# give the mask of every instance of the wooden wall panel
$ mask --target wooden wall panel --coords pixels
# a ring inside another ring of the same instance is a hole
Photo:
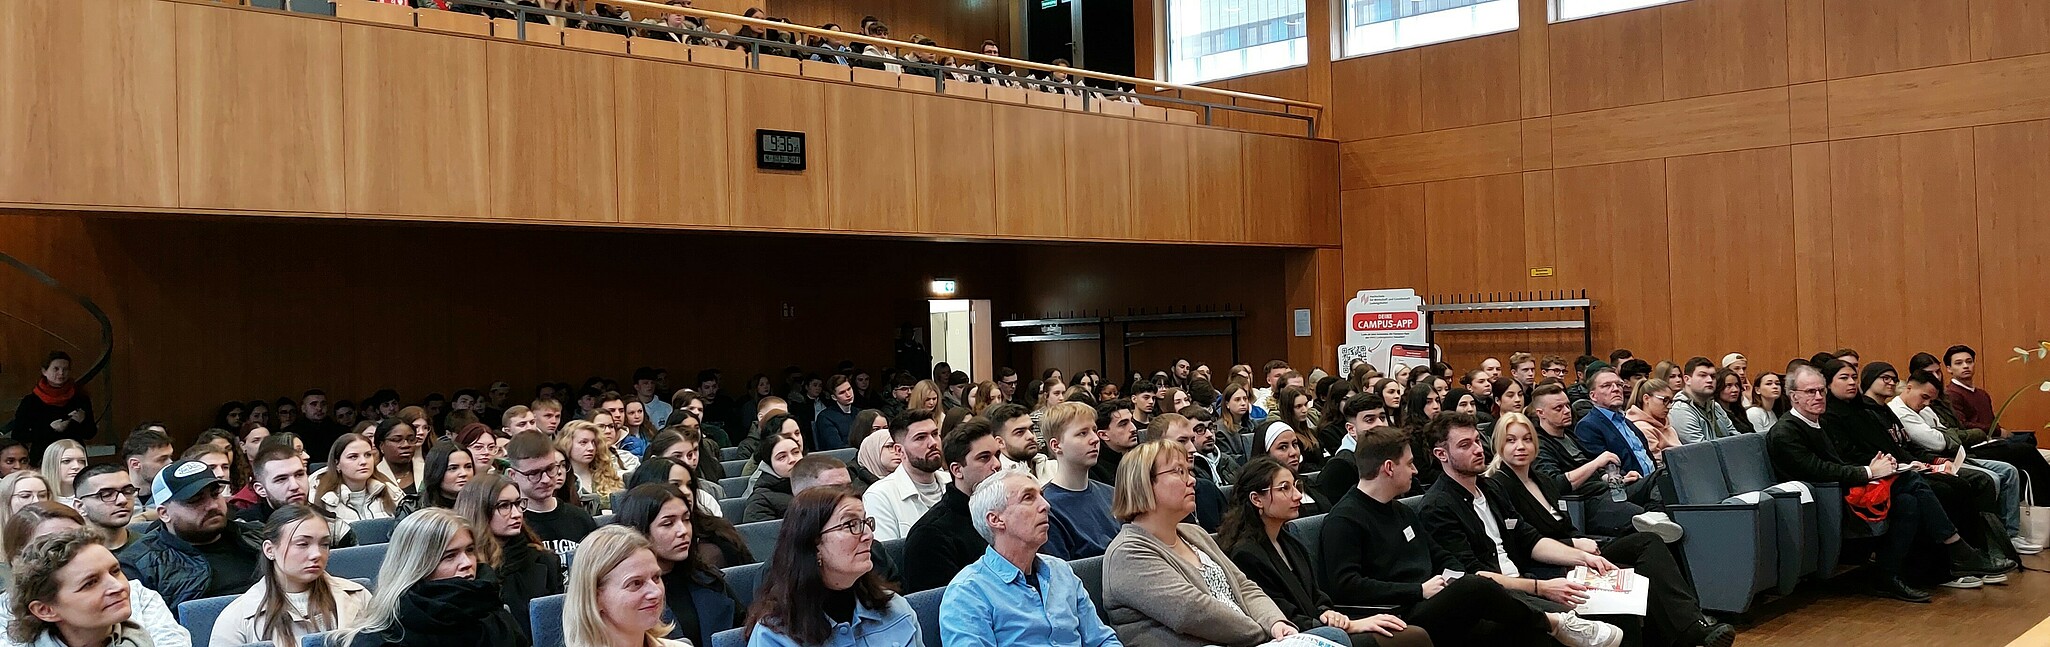
[[[175,7],[166,3],[117,0],[82,0],[65,2],[15,2],[0,4],[0,75],[0,137],[0,151],[34,151],[30,154],[0,155],[0,201],[173,207],[178,204],[176,88],[179,81],[174,44]],[[149,25],[159,28],[122,28]]]
[[[1390,187],[1344,191],[1342,198],[1346,239],[1343,258],[1346,290],[1410,287],[1424,294],[1429,288],[1429,247],[1426,242],[1426,184],[1418,183]]]
[[[1970,60],[1968,2],[1924,2],[1917,0],[1824,0],[1827,68],[1830,79],[1965,62]]]
[[[341,24],[280,15],[191,5],[177,6],[179,88],[177,101],[180,203],[186,207],[343,212],[342,89],[332,81],[341,76]]]
[[[1825,29],[1826,13],[1823,0],[1787,0],[1788,75],[1791,83],[1800,83],[1818,81],[1828,78]]]
[[[1551,72],[1553,114],[1560,114],[1659,101],[1663,96],[1663,41],[1659,10],[1642,10],[1618,13],[1594,19],[1577,20],[1550,25],[1549,64]]]
[[[489,166],[487,82],[488,66],[485,41],[361,25],[343,26],[342,92],[344,127],[347,207],[350,212],[465,218],[489,218],[492,187],[486,176]],[[427,119],[420,115],[473,115],[468,119]],[[435,60],[437,65],[418,65],[420,60]]]
[[[1837,318],[1833,293],[1836,285],[1832,223],[1832,189],[1830,144],[1818,142],[1791,146],[1792,224],[1795,272],[1791,277],[1798,321],[1797,338],[1803,349],[1830,347],[1834,340]]]
[[[1573,287],[1560,282],[1555,272],[1560,253],[1558,237],[1558,215],[1556,211],[1555,178],[1551,170],[1521,173],[1523,192],[1523,222],[1524,260],[1529,267],[1553,267],[1555,271],[1551,277],[1528,277],[1527,288],[1534,290],[1546,290]]]
[[[742,159],[742,146],[751,146],[751,141],[733,142],[728,124],[726,93],[733,74],[709,68],[625,59],[615,61],[617,110],[620,221],[677,225],[733,225],[729,182],[730,167]]]
[[[1057,127],[1067,139],[1066,217],[1068,234],[1095,239],[1121,239],[1133,236],[1130,213],[1132,209],[1130,182],[1132,174],[1131,132],[1126,122],[1077,113],[1053,113],[1062,117]]]
[[[1340,61],[1332,63],[1333,86],[1339,89],[1341,99],[1327,107],[1328,135],[1344,141],[1417,133],[1422,130],[1421,49],[1406,49]]]
[[[1455,41],[1421,49],[1421,111],[1424,130],[1436,130],[1513,120],[1518,117],[1521,98],[1518,70],[1519,40],[1514,32]]]
[[[1791,160],[1787,148],[1778,147],[1672,158],[1666,161],[1667,222],[1674,354],[1719,355],[1733,351],[1763,358],[1793,357],[1802,351],[1796,340],[1796,305],[1785,297],[1784,287],[1795,273],[1792,222]]]
[[[922,211],[915,179],[905,169],[914,167],[921,133],[905,115],[912,114],[911,103],[930,99],[896,91],[837,84],[824,86],[827,132],[833,133],[833,145],[827,149],[827,169],[830,183],[831,228],[867,231],[917,231],[917,214]]]
[[[1340,148],[1342,188],[1351,189],[1464,177],[1472,177],[1521,171],[1523,143],[1521,126],[1513,121],[1494,124],[1343,143]]]
[[[2050,0],[1970,0],[1970,19],[1971,53],[1974,60],[2050,52]]]
[[[1519,24],[1527,27],[1518,30],[1521,97],[1520,116],[1533,117],[1552,113],[1550,52],[1549,41],[1551,3],[1547,0],[1519,0]]]
[[[1568,166],[1771,146],[1783,146],[1791,142],[1786,88],[1771,88],[1747,92],[1724,94],[1553,117],[1552,150],[1556,166]]]
[[[1657,10],[1662,19],[1664,99],[1672,100],[1720,93],[1780,86],[1788,84],[1787,0],[1697,0],[1661,6]]]
[[[1239,164],[1243,154],[1242,136],[1237,133],[1212,129],[1196,128],[1188,131],[1188,151],[1190,198],[1190,232],[1200,238],[1215,238],[1229,240],[1247,240],[1249,215],[1244,208],[1246,175]]]
[[[914,178],[918,185],[919,209],[914,231],[951,234],[988,235],[997,233],[996,214],[995,132],[991,129],[993,118],[989,104],[941,97],[919,97],[913,104],[919,130]]]
[[[1628,347],[1643,357],[1667,357],[1673,352],[1671,271],[1665,243],[1668,239],[1664,160],[1642,161],[1558,169],[1554,173],[1555,212],[1561,214],[1557,236],[1561,252],[1557,272],[1560,282],[1587,289],[1595,301],[1596,348]],[[1433,286],[1434,291],[1457,290],[1456,286]]]
[[[1130,237],[1145,240],[1189,240],[1191,236],[1191,212],[1194,208],[1191,183],[1191,160],[1188,155],[1192,128],[1170,124],[1129,121],[1131,132],[1127,142],[1130,148]]]
[[[1333,144],[1320,141],[1248,134],[1244,136],[1243,167],[1247,174],[1245,185],[1245,207],[1250,229],[1247,234],[1250,240],[1278,243],[1329,245],[1336,240],[1337,188],[1331,170]]]
[[[1434,286],[1459,286],[1460,291],[1511,291],[1525,288],[1527,275],[1523,239],[1523,191],[1521,174],[1507,174],[1433,182],[1425,185],[1425,236],[1427,245],[1428,283]]]
[[[753,74],[742,81],[729,84],[727,95],[729,139],[743,151],[753,151],[756,129],[768,129],[807,132],[808,160],[833,160],[831,134],[825,128],[823,83]],[[759,170],[751,162],[751,154],[745,153],[731,168],[731,193],[734,212],[745,216],[754,226],[820,229],[828,226],[830,190],[827,178],[831,168],[809,169],[802,172]]]
[[[1980,329],[1979,289],[1974,280],[1979,262],[1971,131],[1962,129],[1833,142],[1831,150],[1837,289],[1838,337],[1843,343],[1885,357],[1904,357],[1964,331]]]
[[[1983,316],[1979,382],[2001,392],[2020,387],[2023,374],[2041,379],[2040,364],[2024,372],[2018,365],[2004,361],[2010,351],[2002,350],[2050,338],[2050,310],[2042,307],[2042,268],[2050,265],[2050,249],[2039,243],[2050,238],[2050,222],[2043,218],[2041,205],[2050,204],[2050,184],[2041,179],[2050,175],[2050,120],[1974,128],[1974,164],[1980,262],[1978,274]],[[2033,394],[2019,400],[2017,423],[2003,425],[2012,428],[2035,428],[2050,414],[2050,400]]]
[[[1829,85],[1829,115],[1830,137],[1839,139],[2037,119],[2050,118],[2050,95],[2039,90],[2050,85],[2050,55],[2034,55],[1833,81]]]
[[[492,215],[497,218],[618,222],[615,140],[602,134],[614,132],[615,107],[613,59],[599,55],[506,42],[487,42],[490,110],[484,111],[492,132],[491,161]]]
[[[1042,109],[992,104],[996,182],[996,224],[998,234],[1028,237],[1053,237],[1069,235],[1067,209],[1068,178],[1064,168],[1051,167],[1046,161],[1068,158],[1068,138],[1046,135],[1060,130],[1063,123],[1061,113]]]

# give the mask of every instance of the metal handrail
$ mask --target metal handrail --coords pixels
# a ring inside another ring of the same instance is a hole
[[[950,73],[982,78],[985,84],[1017,84],[1031,88],[1055,87],[1078,91],[1085,111],[1103,96],[1127,97],[1136,101],[1142,99],[1199,108],[1203,125],[1214,125],[1214,109],[1303,121],[1308,136],[1315,136],[1321,105],[1241,92],[1172,84],[977,54],[956,50],[890,41],[886,47],[999,63],[1012,67],[1064,73],[1072,79],[1095,79],[1157,86],[1177,90],[1177,95],[1143,95],[1132,91],[1092,86],[1077,82],[1017,76],[891,57],[873,56],[855,52],[686,27],[673,27],[658,23],[645,23],[584,13],[516,4],[503,0],[450,0],[450,4],[482,8],[514,14],[518,40],[526,40],[527,15],[533,14],[633,30],[656,31],[709,40],[744,43],[747,47],[749,69],[759,70],[763,49],[794,51],[929,71],[925,76],[935,79],[935,91],[944,91]],[[775,30],[852,41],[862,39],[862,35],[681,7],[628,0],[608,0],[607,5],[635,5],[673,13],[740,22]],[[1179,95],[1180,91],[1194,91],[1319,110],[1318,115],[1297,114],[1287,109],[1275,110],[1189,99]]]

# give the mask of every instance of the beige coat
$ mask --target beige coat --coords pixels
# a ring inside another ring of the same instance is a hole
[[[1206,645],[1240,647],[1269,641],[1269,628],[1287,619],[1267,595],[1238,569],[1205,531],[1193,524],[1178,525],[1180,540],[1193,550],[1209,556],[1224,571],[1236,593],[1237,610],[1211,596],[1201,577],[1199,565],[1183,562],[1167,545],[1136,525],[1126,524],[1108,546],[1104,559],[1104,605],[1109,622],[1125,647],[1200,647]]]
[[[232,601],[217,618],[208,644],[224,646],[231,645],[243,645],[274,640],[272,636],[260,634],[258,617],[267,584],[266,578]],[[326,574],[325,579],[335,598],[337,609],[336,628],[352,627],[360,623],[371,600],[371,592],[360,583]],[[293,645],[302,636],[320,631],[302,614],[293,614]]]

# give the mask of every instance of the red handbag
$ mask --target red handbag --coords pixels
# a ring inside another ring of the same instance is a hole
[[[1886,520],[1890,506],[1890,497],[1891,484],[1897,475],[1890,475],[1883,478],[1850,488],[1845,495],[1845,501],[1855,515],[1866,522],[1878,522]]]

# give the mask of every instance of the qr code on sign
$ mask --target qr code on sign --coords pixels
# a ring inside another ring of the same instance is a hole
[[[1349,378],[1351,369],[1355,363],[1364,361],[1371,363],[1370,357],[1374,348],[1370,345],[1362,344],[1358,345],[1341,345],[1338,349],[1338,359],[1337,366],[1341,379]]]

